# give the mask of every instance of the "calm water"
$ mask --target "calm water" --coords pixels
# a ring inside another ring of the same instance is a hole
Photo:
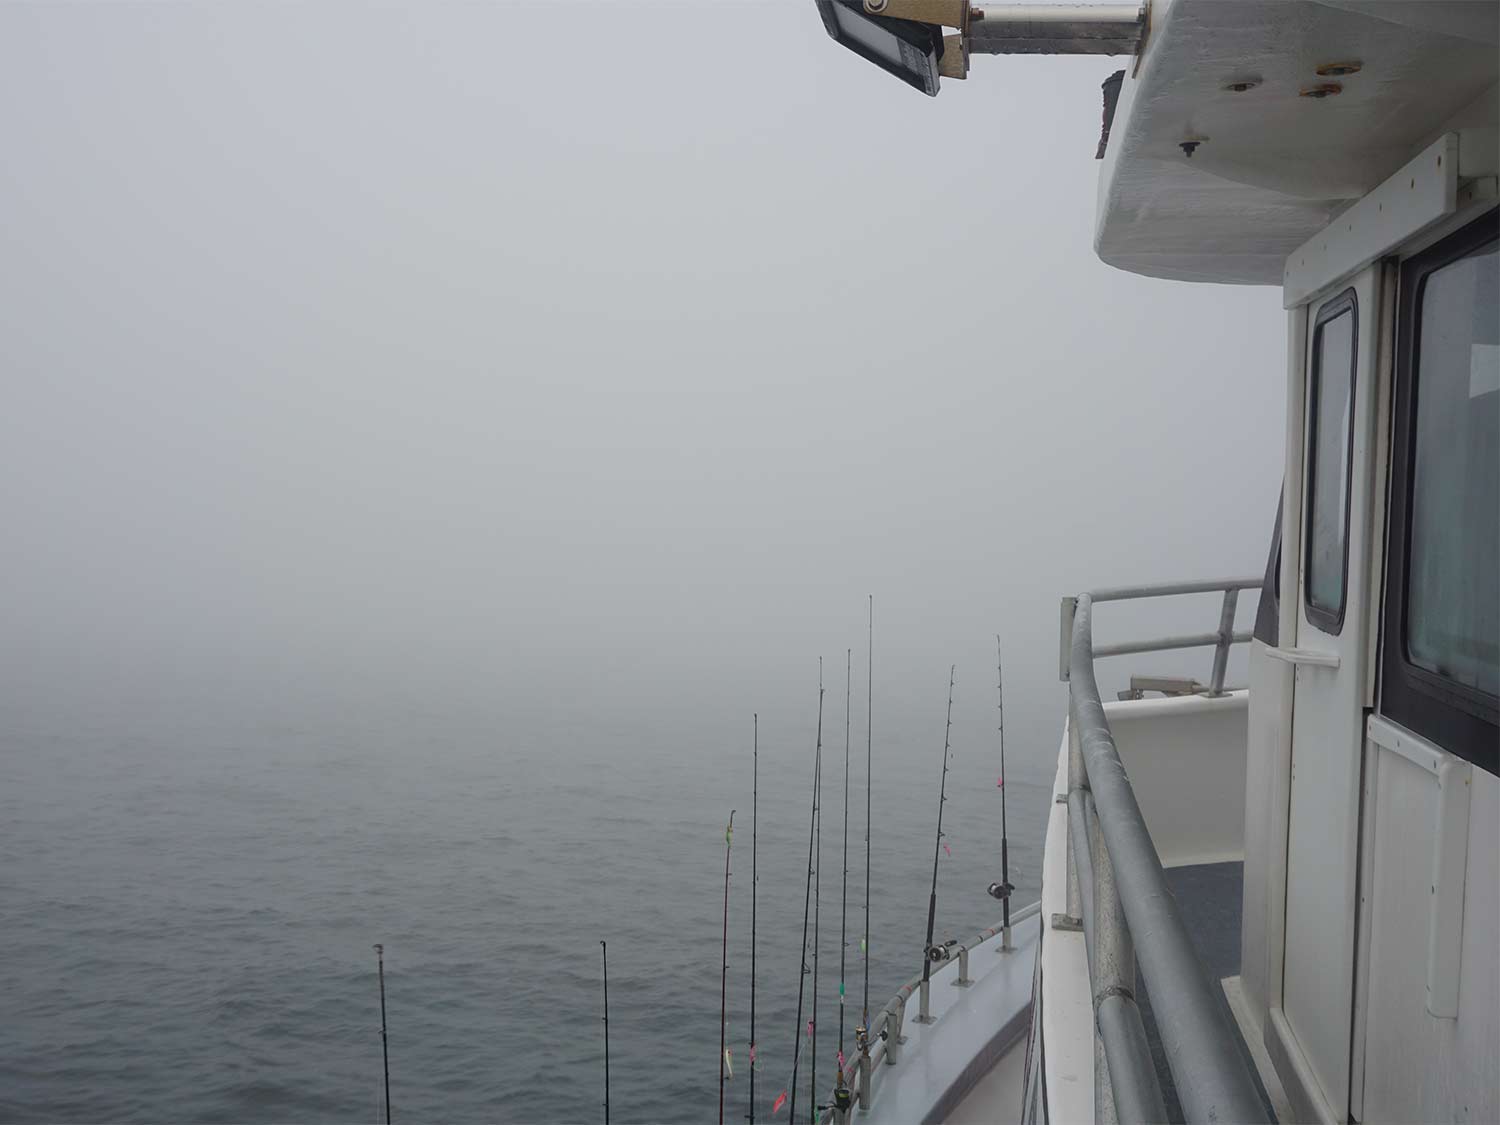
[[[745,1112],[750,861],[750,741],[652,720],[577,722],[523,738],[499,720],[404,712],[228,719],[179,706],[142,707],[88,720],[9,713],[0,740],[0,1118],[9,1121],[374,1121],[380,1108],[379,1020],[373,942],[385,942],[394,1113],[397,1120],[594,1122],[602,1118],[599,939],[609,940],[614,1120],[703,1122],[716,1113],[723,826],[730,806],[737,807],[731,916],[730,1039],[739,1073],[728,1089],[734,1114]],[[807,841],[812,715],[802,722],[762,722],[757,1096],[764,1114],[790,1071]],[[940,745],[900,746],[880,741],[877,719],[871,1007],[920,966]],[[998,805],[992,747],[956,747],[947,816],[953,855],[943,857],[938,929],[954,937],[992,922],[997,911],[982,889],[997,873]],[[827,748],[819,1010],[821,1087],[837,1049],[843,735],[841,718]],[[1013,863],[1023,902],[1034,896],[1052,747],[1013,747],[1009,789]],[[862,919],[863,729],[856,729],[848,945],[849,1041],[863,981],[855,929]]]

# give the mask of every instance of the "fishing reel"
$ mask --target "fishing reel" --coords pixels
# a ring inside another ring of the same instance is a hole
[[[834,1091],[833,1098],[834,1107],[842,1114],[847,1114],[853,1103],[853,1094],[851,1090],[841,1083]]]
[[[934,944],[927,949],[927,957],[930,962],[935,965],[944,963],[953,957],[958,943],[956,939],[949,939],[948,941]]]
[[[1003,881],[1001,882],[991,883],[988,887],[988,894],[993,898],[1003,901],[1007,900],[1010,896],[1014,888],[1012,884]]]

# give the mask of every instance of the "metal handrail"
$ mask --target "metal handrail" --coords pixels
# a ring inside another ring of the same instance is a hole
[[[1216,644],[1213,694],[1221,693],[1228,648],[1240,638],[1232,630],[1238,590],[1260,586],[1259,578],[1103,590],[1064,601],[1065,626],[1070,626],[1066,679],[1069,683],[1069,821],[1082,814],[1083,825],[1072,824],[1068,839],[1068,921],[1085,932],[1101,1054],[1096,1052],[1096,1113],[1125,1122],[1162,1120],[1162,1097],[1134,998],[1134,968],[1137,962],[1150,984],[1156,1022],[1186,1122],[1261,1122],[1268,1116],[1239,1048],[1236,1033],[1196,955],[1112,737],[1095,677],[1091,619],[1093,601],[1224,591],[1225,597]],[[1081,893],[1086,871],[1092,893]]]
[[[1254,576],[1227,579],[1197,580],[1174,583],[1105,588],[1090,592],[1091,602],[1131,600],[1202,593],[1224,593],[1219,628],[1213,633],[1183,635],[1098,646],[1093,651],[1093,658],[1200,647],[1214,646],[1215,653],[1208,694],[1212,697],[1222,695],[1229,650],[1233,644],[1249,642],[1251,632],[1233,630],[1239,591],[1247,589],[1259,589],[1263,584],[1263,578]],[[1059,660],[1059,677],[1064,682],[1070,681],[1070,657],[1077,598],[1065,597],[1062,602]]]

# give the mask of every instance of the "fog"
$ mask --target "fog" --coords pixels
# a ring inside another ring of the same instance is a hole
[[[957,727],[977,739],[992,721],[995,634],[1002,634],[1017,745],[1044,761],[1059,723],[1057,598],[1093,585],[1261,571],[1280,481],[1284,345],[1276,291],[1170,283],[1116,272],[1092,255],[1101,84],[1113,60],[976,57],[971,78],[928,100],[828,41],[811,2],[768,3],[28,4],[0,10],[0,517],[0,704],[55,729],[132,709],[279,713],[305,706],[465,712],[502,727],[676,726],[684,740],[745,728],[753,708],[811,719],[820,654],[838,685],[845,648],[865,646],[866,595],[875,595],[877,695],[891,730],[938,736],[949,664],[958,664]],[[1193,630],[1215,627],[1212,599],[1189,613]],[[1207,653],[1164,665],[1204,676]]]

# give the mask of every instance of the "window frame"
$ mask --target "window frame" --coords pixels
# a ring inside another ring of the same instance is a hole
[[[1322,304],[1313,323],[1308,361],[1308,379],[1304,405],[1307,437],[1304,450],[1304,496],[1302,564],[1303,578],[1302,602],[1304,615],[1309,622],[1331,636],[1340,636],[1348,603],[1348,564],[1350,541],[1350,520],[1354,487],[1353,475],[1354,431],[1359,353],[1359,309],[1355,289],[1350,287]],[[1351,346],[1348,379],[1349,393],[1346,441],[1344,505],[1342,516],[1342,547],[1339,607],[1335,613],[1314,604],[1311,598],[1311,564],[1313,545],[1314,491],[1317,483],[1315,454],[1319,437],[1317,410],[1323,389],[1320,343],[1325,325],[1347,313],[1351,318]]]
[[[1409,657],[1407,625],[1416,431],[1417,358],[1420,346],[1420,312],[1426,281],[1435,272],[1500,239],[1500,210],[1493,210],[1401,264],[1397,308],[1397,339],[1391,450],[1391,485],[1385,561],[1387,579],[1380,657],[1380,713],[1492,774],[1500,774],[1500,699],[1415,664]]]

